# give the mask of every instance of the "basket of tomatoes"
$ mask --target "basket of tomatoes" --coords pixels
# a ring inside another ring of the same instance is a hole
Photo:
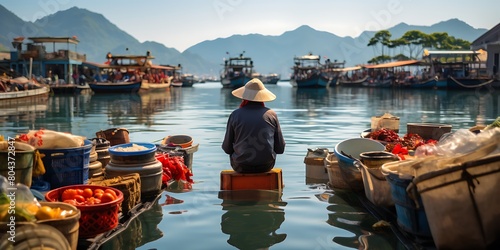
[[[50,202],[63,202],[71,204],[80,210],[81,214],[79,221],[80,226],[79,231],[79,238],[91,238],[117,227],[119,220],[119,213],[123,199],[123,193],[119,190],[115,188],[95,185],[70,185],[48,191],[45,195],[45,199]]]

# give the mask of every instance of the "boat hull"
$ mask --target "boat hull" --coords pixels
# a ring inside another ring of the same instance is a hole
[[[241,76],[229,78],[225,78],[221,80],[221,83],[224,88],[238,88],[244,86],[247,82],[251,80],[250,76],[242,75]]]
[[[321,88],[332,87],[336,85],[334,84],[330,84],[334,81],[332,80],[323,78],[318,75],[314,75],[310,77],[305,79],[296,79],[295,82],[297,88]]]
[[[46,97],[48,96],[50,91],[49,87],[42,87],[40,88],[35,89],[20,91],[4,92],[0,93],[0,104],[7,104],[19,101],[20,100],[29,99],[37,97]]]
[[[446,87],[449,89],[472,89],[476,88],[485,87],[492,84],[493,80],[482,78],[457,78],[449,77],[446,82]]]
[[[143,82],[130,82],[110,83],[105,82],[107,83],[96,82],[98,83],[93,83],[89,84],[90,88],[96,93],[136,93],[140,90],[142,83]]]

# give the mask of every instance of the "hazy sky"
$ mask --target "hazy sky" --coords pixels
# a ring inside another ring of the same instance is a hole
[[[50,14],[76,6],[101,14],[115,25],[140,41],[155,41],[182,51],[202,41],[228,37],[235,34],[246,34],[257,33],[265,35],[280,35],[287,31],[293,30],[302,25],[308,25],[317,30],[330,32],[339,36],[358,36],[363,30],[378,30],[390,28],[401,22],[413,25],[430,25],[457,17],[475,28],[484,28],[489,29],[500,23],[500,0],[418,0],[301,0],[163,0],[26,0],[0,0],[2,5],[25,21],[33,21]]]

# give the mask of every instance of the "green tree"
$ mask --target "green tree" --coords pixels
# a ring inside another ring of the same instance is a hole
[[[410,30],[405,33],[401,38],[401,39],[405,40],[409,50],[409,58],[417,58],[413,56],[413,52],[417,52],[414,54],[417,55],[422,51],[424,46],[430,46],[430,39],[428,35],[420,31],[416,30]]]
[[[372,37],[367,45],[368,46],[375,46],[379,43],[381,44],[382,52],[382,57],[384,54],[384,47],[389,45],[390,43],[391,33],[387,30],[382,30],[375,33],[374,37]]]

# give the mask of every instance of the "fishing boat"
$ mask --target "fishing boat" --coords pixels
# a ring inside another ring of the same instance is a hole
[[[487,52],[481,49],[479,50],[452,50],[434,51],[424,50],[423,60],[430,65],[430,75],[436,78],[436,88],[457,89],[473,89],[491,86],[494,80],[487,72],[486,60],[487,56]]]
[[[275,73],[271,73],[263,76],[263,83],[265,84],[276,85],[280,79],[281,78],[280,74]]]
[[[367,70],[367,76],[370,76],[361,84],[365,87],[377,87],[381,88],[388,87],[398,87],[431,88],[435,87],[435,78],[428,79],[420,74],[420,67],[424,64],[419,60],[403,60],[401,61],[397,61],[372,65],[366,65],[362,66]],[[415,66],[419,70],[412,70]]]
[[[223,69],[221,73],[221,83],[223,88],[238,88],[243,86],[252,79],[253,67],[253,60],[249,57],[244,57],[244,52],[237,57],[231,57],[228,59],[224,59]]]
[[[340,86],[349,87],[361,87],[363,82],[365,82],[369,77],[367,74],[367,72],[363,67],[359,66],[356,66],[352,67],[346,67],[338,70],[340,74],[338,81],[338,85]]]
[[[10,68],[24,76],[35,76],[42,83],[50,84],[51,91],[56,94],[61,93],[78,93],[89,87],[85,85],[79,85],[76,81],[74,77],[81,73],[78,69],[86,59],[86,55],[76,52],[76,47],[79,42],[76,36],[71,37],[29,37],[30,42],[24,44],[25,37],[15,37],[12,43],[16,51],[11,51],[11,58],[9,63]],[[70,51],[70,45],[74,45],[75,49]],[[51,50],[46,48],[54,48]]]
[[[314,55],[310,53],[304,56],[294,57],[294,65],[292,68],[293,72],[291,76],[290,81],[291,85],[298,88],[320,88],[331,87],[336,86],[339,74],[335,69],[343,68],[343,62],[341,63],[335,61],[331,63],[329,59],[323,64],[320,62],[321,58],[319,55]]]
[[[183,74],[181,75],[182,83],[182,87],[192,87],[196,81],[195,78],[196,77],[192,74]]]
[[[106,56],[107,60],[104,64],[87,62],[83,63],[85,70],[89,70],[94,81],[88,83],[91,89],[96,93],[135,93],[139,91],[153,91],[164,90],[170,87],[170,82],[167,71],[172,71],[173,67],[155,65],[150,61],[155,58],[148,53],[145,55],[113,55],[109,52]]]

